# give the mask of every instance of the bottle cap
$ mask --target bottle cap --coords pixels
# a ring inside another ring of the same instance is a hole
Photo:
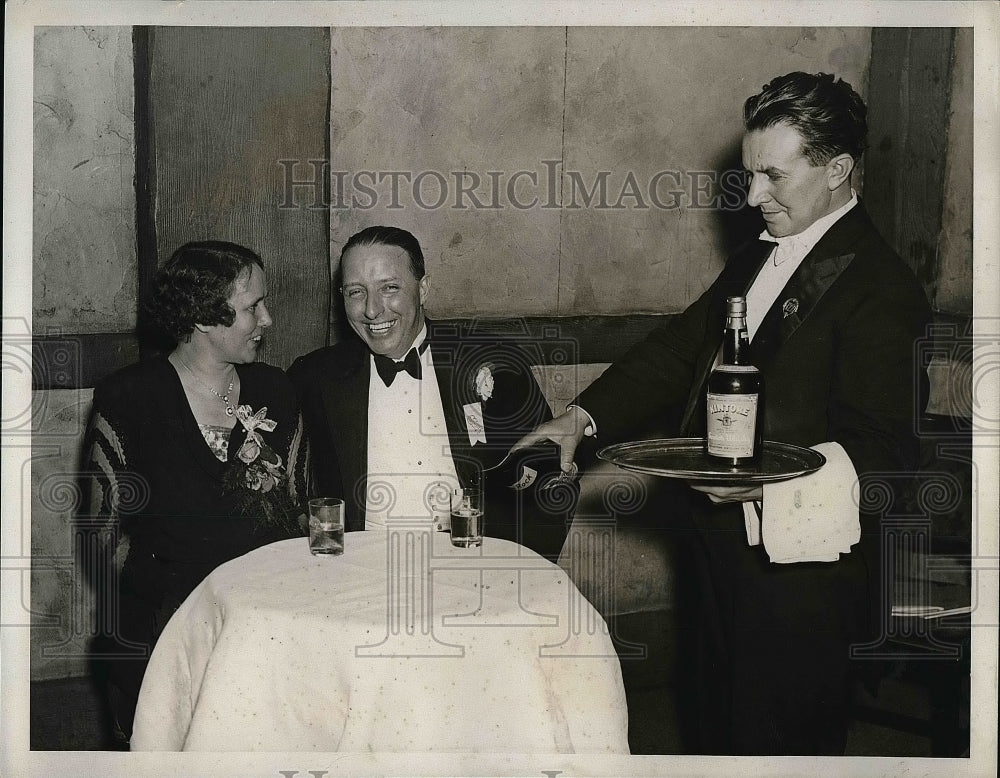
[[[746,301],[745,297],[739,296],[731,296],[727,298],[727,306],[729,315],[743,316],[745,317],[747,309]]]

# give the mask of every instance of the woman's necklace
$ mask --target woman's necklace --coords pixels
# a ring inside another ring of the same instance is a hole
[[[208,390],[225,404],[227,417],[235,414],[235,407],[230,400],[230,393],[232,392],[235,380],[235,376],[231,379],[227,388],[224,394],[219,392],[214,388],[200,379],[181,357],[177,358],[185,368],[199,384]]]

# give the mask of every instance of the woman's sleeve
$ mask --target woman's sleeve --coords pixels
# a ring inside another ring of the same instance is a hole
[[[99,387],[95,390],[94,403],[84,441],[83,459],[85,463],[81,486],[83,497],[81,509],[94,524],[94,528],[113,559],[115,566],[120,569],[122,563],[124,535],[121,522],[123,508],[142,501],[149,490],[135,474],[129,472],[123,433],[120,424],[116,424],[108,391]]]

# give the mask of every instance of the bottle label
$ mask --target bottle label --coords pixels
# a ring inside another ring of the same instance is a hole
[[[758,405],[758,394],[723,394],[707,393],[707,449],[709,454],[726,458],[753,457]]]

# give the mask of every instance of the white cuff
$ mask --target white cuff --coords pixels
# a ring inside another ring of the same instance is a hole
[[[789,563],[811,561],[838,561],[840,553],[848,553],[861,537],[859,510],[853,494],[858,474],[841,444],[828,442],[812,447],[826,457],[827,463],[814,473],[786,481],[763,485],[763,515],[761,523],[761,537],[770,560],[775,563]]]
[[[568,405],[566,411],[575,408],[580,410],[588,418],[588,424],[584,430],[584,435],[587,437],[594,437],[597,433],[597,428],[596,423],[591,415],[583,407],[576,405]]]

